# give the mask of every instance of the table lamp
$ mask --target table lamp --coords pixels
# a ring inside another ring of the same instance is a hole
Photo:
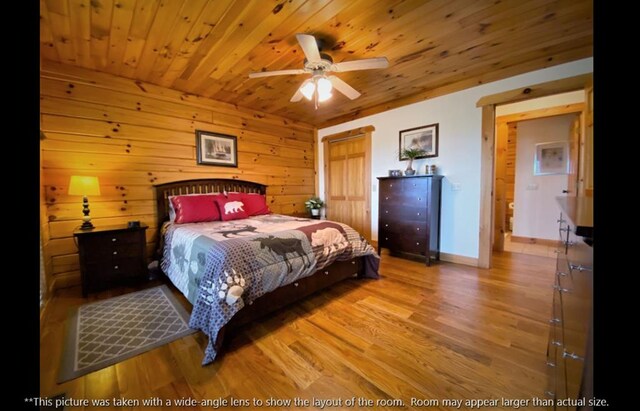
[[[89,195],[100,195],[99,181],[97,177],[87,176],[71,176],[68,192],[69,195],[83,195],[83,222],[80,228],[82,230],[89,230],[95,228],[91,222],[88,198]]]

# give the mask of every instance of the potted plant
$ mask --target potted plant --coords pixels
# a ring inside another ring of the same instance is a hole
[[[408,165],[405,171],[405,175],[414,175],[415,171],[412,167],[413,160],[418,157],[423,156],[427,154],[425,150],[418,148],[404,148],[401,153],[401,157],[406,157],[409,161]]]
[[[310,210],[312,216],[319,216],[320,214],[320,209],[324,206],[324,202],[318,197],[313,197],[311,198],[305,202],[305,207]]]

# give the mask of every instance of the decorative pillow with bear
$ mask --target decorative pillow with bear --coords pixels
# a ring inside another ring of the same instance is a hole
[[[170,200],[173,206],[175,213],[174,223],[179,224],[201,222],[216,221],[220,221],[220,214],[216,205],[215,200],[219,198],[225,199],[222,194],[204,194],[202,195],[185,195],[173,196]]]
[[[235,194],[229,193],[228,198],[221,197],[214,199],[218,207],[220,216],[223,221],[228,221],[232,220],[248,218],[249,216],[245,209],[245,205],[243,201],[241,201],[241,197],[239,194]]]

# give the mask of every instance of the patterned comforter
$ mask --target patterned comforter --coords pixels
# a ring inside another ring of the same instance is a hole
[[[215,343],[219,330],[241,309],[266,293],[310,275],[334,262],[365,256],[365,277],[378,278],[379,257],[371,245],[355,230],[342,223],[299,218],[274,214],[233,221],[185,224],[166,224],[163,229],[165,243],[162,269],[193,305],[189,327],[202,330],[209,338],[203,365],[212,362],[216,356]]]

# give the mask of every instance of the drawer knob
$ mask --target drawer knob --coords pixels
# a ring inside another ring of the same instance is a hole
[[[115,242],[118,240],[116,238],[111,238],[113,239],[110,241]]]
[[[561,323],[561,319],[559,318],[553,318],[549,320],[549,323],[552,324],[559,324]]]
[[[557,290],[562,293],[566,293],[570,292],[570,290],[562,287],[558,285],[554,285],[553,287],[556,291]]]
[[[354,265],[356,264],[356,261],[351,261],[351,264]]]
[[[297,283],[296,281],[294,284],[295,287],[298,287],[299,285],[298,281]]]
[[[418,197],[418,201],[421,201],[421,199],[422,198]]]
[[[413,187],[416,187],[416,183],[413,183]]]
[[[385,197],[385,200],[388,200],[389,198],[390,197]]]
[[[391,187],[393,187],[393,184],[388,185]]]
[[[418,227],[417,226],[416,231],[420,231],[420,228]]]
[[[386,224],[385,223],[385,227],[388,227],[390,225]]]
[[[574,353],[567,352],[566,350],[563,350],[563,355],[562,353],[563,358],[568,358],[574,360],[578,360],[582,361],[585,359]]]
[[[560,346],[562,345],[560,341],[554,340],[553,341],[552,339],[551,344],[556,346]]]
[[[576,270],[581,272],[584,271],[592,271],[592,269],[590,268],[585,267],[581,265],[577,265],[572,263],[569,263],[569,266],[571,270]]]
[[[388,210],[385,210],[385,214],[388,214]]]
[[[119,269],[119,266],[117,265],[115,265],[114,268],[114,269],[118,270],[116,269]]]
[[[329,275],[329,271],[325,271],[324,273],[325,275]]]
[[[415,244],[419,246],[421,244],[419,242],[415,242],[417,243]]]
[[[419,212],[416,214],[419,216],[422,214]]]
[[[119,253],[117,251],[113,251],[113,255],[117,255]]]
[[[556,272],[557,276],[566,276],[567,274],[560,271],[558,271]]]
[[[388,240],[388,237],[385,237],[385,240]]]
[[[550,367],[554,367],[557,365],[554,363],[549,361],[545,363],[547,364],[546,365]]]

